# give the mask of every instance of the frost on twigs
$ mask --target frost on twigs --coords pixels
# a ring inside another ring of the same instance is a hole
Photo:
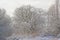
[[[23,35],[27,34],[27,35],[31,34],[32,35],[33,34],[37,35],[35,34],[40,34],[41,33],[43,29],[43,25],[45,25],[45,18],[43,17],[41,17],[42,11],[40,9],[32,7],[33,6],[28,5],[27,6],[23,6],[19,8],[18,7],[15,11],[13,21],[14,19],[14,24],[15,32],[18,34],[25,34]],[[38,10],[39,10],[39,11],[38,12]]]

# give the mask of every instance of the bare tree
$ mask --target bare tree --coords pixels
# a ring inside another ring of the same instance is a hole
[[[56,9],[57,17],[57,21],[59,18],[59,0],[56,0]]]

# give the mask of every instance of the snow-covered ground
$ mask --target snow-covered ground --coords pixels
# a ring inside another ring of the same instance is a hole
[[[24,36],[26,37],[20,36],[12,36],[6,39],[9,40],[60,40],[60,38],[59,38],[52,36],[38,36],[34,37],[30,36],[28,37]]]

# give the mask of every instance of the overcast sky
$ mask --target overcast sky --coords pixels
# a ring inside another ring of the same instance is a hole
[[[33,6],[38,8],[42,8],[46,10],[48,10],[48,9],[51,5],[55,3],[55,0],[0,0],[0,8],[2,8],[6,9],[7,13],[10,15],[13,13],[15,9],[23,5],[28,5],[29,4]]]

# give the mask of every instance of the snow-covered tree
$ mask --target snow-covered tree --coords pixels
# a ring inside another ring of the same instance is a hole
[[[45,24],[45,20],[44,16],[43,18],[41,14],[45,13],[41,11],[43,10],[36,8],[35,8],[29,5],[26,6],[23,6],[19,8],[18,7],[15,11],[13,21],[14,19],[14,27],[16,32],[20,34],[24,34],[28,33],[29,34],[30,33],[31,34],[35,32],[35,33],[39,33],[42,32],[43,28],[43,25]]]
[[[60,26],[60,20],[59,22],[60,19],[56,19],[60,17],[58,16],[56,10],[57,12],[56,7],[57,6],[53,5],[49,8],[48,15],[48,24],[47,31],[48,29],[48,34],[57,35],[58,35],[60,31],[59,32],[60,28],[59,30]]]
[[[11,24],[11,20],[9,16],[4,13],[6,13],[5,9],[0,9],[0,40],[4,40],[3,39],[5,40],[5,38],[11,36],[12,34]]]

